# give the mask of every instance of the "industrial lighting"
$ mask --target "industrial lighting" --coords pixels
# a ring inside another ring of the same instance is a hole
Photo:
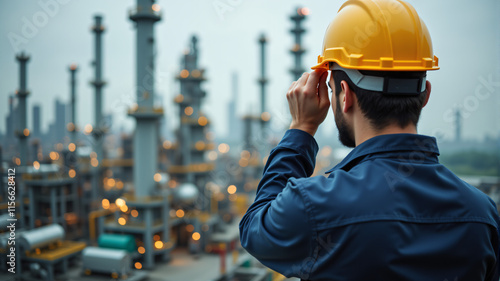
[[[74,169],[70,169],[68,172],[68,174],[70,178],[74,178],[76,175],[76,171]]]
[[[110,205],[110,203],[108,199],[103,199],[102,202],[102,207],[105,209],[109,209]]]
[[[249,162],[249,160],[244,158],[241,158],[239,161],[239,165],[242,167],[247,167]]]
[[[198,118],[198,124],[201,126],[206,126],[208,123],[208,119],[206,117],[202,116]]]
[[[142,264],[139,262],[137,262],[134,264],[135,268],[139,270],[140,269],[142,269]]]
[[[114,187],[116,182],[115,179],[111,178],[110,177],[107,181],[107,185],[111,187]]]
[[[180,103],[183,102],[184,98],[185,97],[181,94],[177,95],[174,99],[174,100],[176,103]]]
[[[270,120],[271,116],[269,112],[264,112],[261,114],[261,118],[263,122],[264,121],[266,122]]]
[[[184,109],[184,113],[188,116],[191,116],[192,115],[194,111],[192,107],[190,106],[189,106]]]
[[[217,158],[218,157],[217,152],[213,151],[210,151],[208,154],[208,159],[212,161],[215,161]]]
[[[120,207],[120,210],[124,213],[128,211],[128,206],[124,205]]]
[[[240,155],[241,155],[241,158],[248,159],[249,159],[251,155],[249,151],[247,150],[243,150]]]
[[[67,130],[71,132],[71,131],[75,130],[75,125],[71,122],[67,124]]]
[[[189,71],[187,69],[183,69],[180,73],[180,77],[183,78],[187,78],[189,75]]]
[[[141,246],[139,248],[138,246],[138,251],[140,254],[144,254],[145,252],[145,248]]]
[[[28,137],[30,133],[29,129],[25,128],[23,131],[24,136]]]
[[[206,148],[205,142],[201,141],[199,141],[195,143],[195,148],[199,151],[200,151]]]
[[[191,224],[190,224],[186,226],[186,231],[191,232],[195,231],[194,230],[194,226]]]
[[[156,241],[154,244],[155,248],[159,249],[163,248],[163,242],[161,241]]]
[[[92,132],[93,128],[91,124],[87,124],[84,129],[85,133],[86,134],[90,134]]]
[[[160,240],[160,236],[157,234],[155,234],[153,238],[154,241],[159,241]]]
[[[237,188],[235,185],[231,185],[227,188],[227,192],[230,194],[234,194],[236,192]]]
[[[163,142],[163,148],[166,149],[170,149],[172,147],[172,143],[170,141],[166,140]]]
[[[118,207],[122,207],[123,206],[126,204],[125,200],[121,198],[117,198],[115,201],[115,203]]]
[[[122,217],[121,216],[118,220],[118,223],[121,225],[125,225],[126,223],[126,219]]]
[[[310,14],[310,10],[308,8],[304,7],[297,9],[297,14],[301,16],[306,16]]]
[[[38,170],[40,167],[40,163],[38,161],[34,161],[33,164],[34,169]]]
[[[154,181],[156,182],[160,182],[162,178],[162,175],[159,173],[155,173],[154,176]]]
[[[68,148],[70,152],[74,152],[76,148],[76,145],[74,143],[70,143],[68,146]]]
[[[218,150],[219,152],[224,154],[225,153],[229,152],[230,148],[230,146],[228,144],[222,143],[220,145],[219,143]]]
[[[161,8],[158,4],[153,4],[152,6],[152,10],[156,12],[158,12],[162,9]]]
[[[131,216],[134,217],[138,217],[139,214],[137,210],[132,210],[131,212]]]
[[[185,213],[182,209],[178,209],[176,212],[177,217],[181,218],[184,217]]]
[[[198,241],[201,237],[200,233],[196,232],[195,231],[192,235],[192,239],[196,241]]]
[[[98,161],[96,158],[92,158],[91,160],[91,164],[93,167],[97,167],[99,162]]]
[[[124,185],[124,183],[120,180],[119,179],[116,183],[116,188],[118,189],[122,189]]]

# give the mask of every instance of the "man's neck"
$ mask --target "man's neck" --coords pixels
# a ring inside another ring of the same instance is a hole
[[[356,147],[362,143],[367,140],[377,136],[391,134],[417,134],[417,130],[415,125],[409,125],[404,128],[402,128],[396,124],[392,124],[386,127],[381,130],[374,130],[370,125],[365,123],[364,126],[355,126],[355,137]]]

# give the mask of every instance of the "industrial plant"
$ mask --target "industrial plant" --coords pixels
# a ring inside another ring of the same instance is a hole
[[[105,15],[95,15],[91,20],[93,55],[92,67],[94,76],[90,83],[93,90],[93,123],[82,126],[77,117],[82,96],[77,92],[81,66],[68,63],[68,104],[55,100],[55,120],[46,133],[42,132],[40,119],[43,108],[36,104],[32,107],[33,127],[29,128],[27,120],[30,92],[28,72],[31,76],[29,61],[38,54],[21,52],[17,55],[19,87],[8,99],[9,109],[6,115],[6,132],[0,151],[2,174],[0,200],[0,280],[6,280],[264,280],[285,280],[283,276],[261,265],[242,249],[239,243],[238,223],[253,198],[269,152],[277,141],[276,133],[268,126],[272,117],[266,101],[268,79],[266,50],[268,39],[263,32],[255,39],[255,49],[259,54],[258,61],[259,111],[230,119],[229,126],[234,133],[227,139],[216,139],[211,128],[211,118],[201,109],[209,93],[204,88],[206,66],[200,64],[199,58],[205,37],[194,35],[184,38],[187,50],[178,56],[180,63],[175,77],[180,89],[171,102],[177,108],[179,124],[168,133],[174,138],[166,140],[161,134],[165,113],[155,90],[155,75],[156,55],[155,24],[163,19],[160,7],[152,0],[137,0],[136,6],[127,13],[135,28],[136,100],[124,114],[136,120],[133,134],[116,134],[109,130],[113,121],[103,110],[103,102],[106,92],[104,42],[108,32]],[[303,24],[309,10],[298,7],[290,17],[294,44],[291,49],[292,80],[303,72],[301,38],[305,30]],[[236,116],[235,108],[238,101],[238,75],[234,72],[231,79],[233,100],[229,105],[230,116]]]
[[[239,241],[238,223],[252,202],[269,154],[287,128],[274,129],[271,125],[274,117],[268,95],[270,55],[269,46],[273,39],[266,30],[248,36],[252,37],[256,73],[246,73],[259,90],[254,95],[259,104],[244,114],[238,115],[236,108],[241,101],[239,90],[242,74],[234,72],[227,79],[232,98],[227,102],[227,128],[232,133],[225,137],[216,137],[213,130],[214,120],[202,107],[214,93],[206,85],[211,78],[206,74],[211,66],[202,64],[202,50],[212,40],[201,33],[173,39],[185,44],[185,51],[169,56],[178,63],[172,78],[179,90],[172,90],[169,105],[161,102],[162,94],[155,88],[158,75],[157,51],[159,47],[154,25],[164,19],[161,8],[154,0],[135,0],[134,8],[122,11],[135,31],[134,45],[135,77],[134,96],[130,106],[120,114],[134,121],[133,133],[113,130],[114,116],[104,111],[108,83],[119,83],[105,79],[113,66],[107,66],[103,43],[113,31],[107,24],[105,12],[88,19],[92,61],[77,65],[69,60],[61,81],[68,81],[64,99],[49,100],[54,109],[50,111],[39,104],[30,103],[31,95],[43,95],[30,86],[30,77],[38,75],[29,66],[38,53],[21,51],[11,58],[17,65],[18,88],[0,102],[8,104],[8,111],[1,114],[5,121],[5,131],[0,144],[0,280],[43,280],[48,281],[125,280],[215,281],[232,280],[273,281],[290,280],[261,264],[242,248]],[[289,25],[283,31],[292,43],[285,51],[289,59],[281,70],[290,80],[278,82],[285,88],[309,69],[302,60],[306,49],[304,45],[309,8],[295,7],[283,16]],[[315,175],[320,175],[347,154],[336,153],[331,146],[320,145]],[[476,182],[497,201],[499,197],[496,180]],[[78,112],[86,110],[92,117],[92,123],[86,124],[78,119]],[[55,119],[42,130],[42,112],[49,113]],[[92,88],[92,97],[80,95],[79,86]],[[92,68],[92,79],[80,75],[83,68]],[[166,120],[176,114],[175,127],[167,126]],[[83,100],[91,100],[92,108],[81,107]],[[460,124],[457,120],[457,139],[460,134]],[[28,126],[28,111],[33,119]],[[460,121],[460,112],[456,111],[456,119]]]

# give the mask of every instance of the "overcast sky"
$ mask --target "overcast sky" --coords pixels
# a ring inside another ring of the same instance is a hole
[[[173,79],[179,69],[180,58],[192,34],[199,35],[200,64],[206,71],[208,79],[203,88],[209,93],[203,109],[211,119],[217,135],[227,134],[227,104],[231,96],[231,74],[236,71],[239,76],[239,98],[238,111],[241,116],[258,108],[259,89],[257,83],[259,60],[258,37],[263,31],[268,37],[268,70],[270,82],[268,89],[268,104],[273,115],[275,128],[285,127],[287,110],[285,93],[293,79],[289,71],[292,66],[292,57],[288,50],[294,45],[289,30],[292,26],[289,17],[299,5],[306,4],[311,13],[305,23],[304,47],[308,50],[303,59],[304,66],[313,66],[321,50],[324,32],[343,1],[235,0],[199,0],[173,1],[159,0],[164,19],[156,24],[157,62],[157,94],[162,101],[170,129],[177,128],[176,109],[171,99],[178,93],[178,83]],[[104,76],[108,83],[104,91],[104,112],[113,114],[115,126],[133,130],[135,121],[126,116],[126,105],[134,101],[135,69],[135,30],[127,12],[136,2],[131,0],[18,0],[14,1],[0,0],[0,131],[5,132],[5,117],[8,110],[7,97],[18,88],[18,65],[15,60],[16,50],[24,50],[31,55],[28,70],[28,87],[31,93],[28,99],[28,124],[31,129],[31,109],[34,104],[41,104],[43,131],[54,119],[54,99],[69,102],[69,80],[68,65],[76,62],[80,67],[78,74],[78,109],[77,123],[81,126],[92,122],[94,97],[92,88],[89,83],[92,79],[93,37],[90,29],[95,14],[104,15]],[[429,28],[433,40],[435,53],[440,59],[441,70],[429,73],[427,78],[433,83],[431,100],[424,110],[419,129],[420,133],[452,139],[454,132],[450,111],[457,105],[464,109],[463,131],[466,138],[481,138],[487,135],[498,136],[500,115],[499,80],[500,12],[499,1],[491,0],[470,1],[466,0],[413,0],[412,3]],[[337,133],[331,112],[323,126],[326,133]],[[23,30],[32,24],[38,24],[28,37]],[[47,12],[41,3],[56,2]],[[226,11],[216,10],[224,5],[230,8]],[[14,37],[23,40],[12,43]]]

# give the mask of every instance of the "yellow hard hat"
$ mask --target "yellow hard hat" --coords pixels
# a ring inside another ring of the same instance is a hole
[[[414,8],[406,2],[401,0],[349,0],[342,5],[337,15],[327,28],[323,44],[323,54],[318,57],[318,64],[311,69],[329,69],[329,62],[335,62],[343,68],[350,69],[381,71],[416,71],[439,70],[438,58],[434,56],[431,38],[425,23],[421,20]]]

